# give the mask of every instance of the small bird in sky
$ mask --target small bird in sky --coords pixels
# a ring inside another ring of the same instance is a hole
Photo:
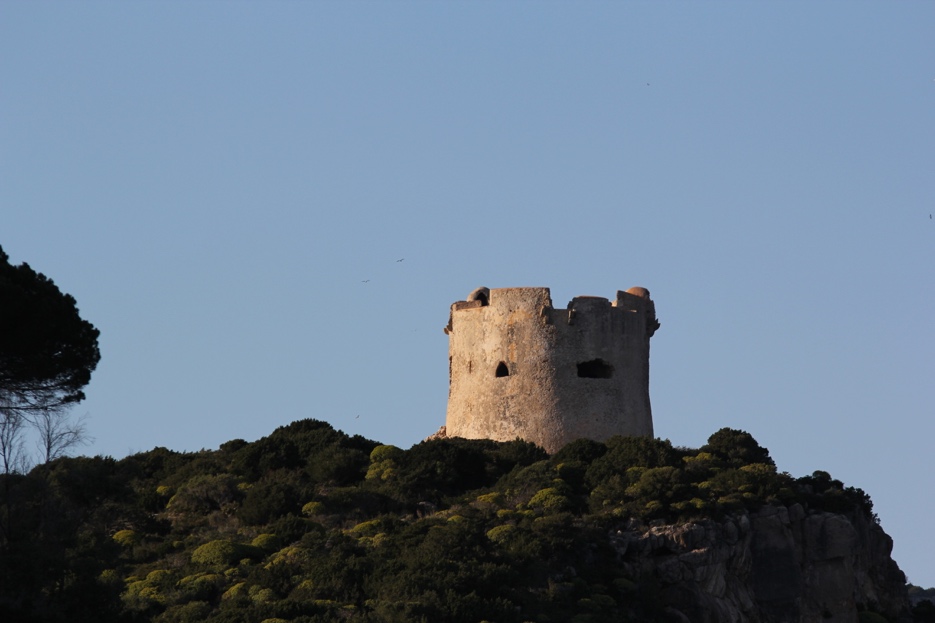
[[[358,415],[356,415],[355,419],[359,419],[360,417],[359,413]]]
[[[363,283],[367,283],[371,280],[370,279],[366,279],[361,281]]]
[[[401,258],[395,261],[398,262],[396,263],[403,262],[405,258]]]

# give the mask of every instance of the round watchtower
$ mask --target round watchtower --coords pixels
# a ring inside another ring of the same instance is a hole
[[[549,288],[477,288],[466,300],[453,303],[448,326],[450,382],[446,426],[447,436],[508,441],[518,437],[538,444],[551,453],[578,438],[603,440],[615,435],[653,436],[653,428],[649,394],[649,340],[659,326],[648,290],[640,287],[618,292],[614,302],[602,297],[580,296],[573,299],[565,310],[553,308]]]

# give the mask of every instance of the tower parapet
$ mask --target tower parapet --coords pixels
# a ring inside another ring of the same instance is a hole
[[[659,326],[648,290],[640,287],[618,292],[614,300],[590,296],[574,297],[566,309],[554,309],[548,287],[477,289],[464,301],[453,303],[448,326],[450,380],[446,427],[448,437],[483,438],[506,441],[519,437],[542,446],[551,453],[578,438],[603,440],[615,435],[653,436],[653,428],[649,394],[649,340]]]

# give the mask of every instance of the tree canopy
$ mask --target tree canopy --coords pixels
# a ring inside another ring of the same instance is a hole
[[[99,330],[80,316],[73,296],[61,292],[51,279],[33,270],[28,264],[12,265],[7,255],[0,246],[0,357],[0,409],[26,412],[49,411],[84,399],[83,388],[87,385],[100,358],[98,344]]]

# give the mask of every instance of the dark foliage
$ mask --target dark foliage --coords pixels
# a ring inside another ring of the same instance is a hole
[[[4,406],[27,410],[49,410],[84,399],[83,388],[87,385],[100,357],[98,342],[99,331],[79,316],[74,297],[61,292],[51,279],[35,271],[26,263],[16,266],[10,264],[8,255],[0,248],[0,330],[0,396]]]
[[[719,430],[702,450],[675,448],[666,440],[617,437],[602,443],[580,439],[550,457],[529,442],[447,439],[424,442],[406,451],[341,433],[322,421],[304,420],[279,429],[258,442],[230,441],[214,452],[178,453],[159,448],[118,461],[104,458],[63,459],[21,475],[2,476],[0,514],[7,528],[0,538],[0,621],[50,621],[259,623],[270,618],[302,623],[344,620],[360,623],[396,622],[665,621],[654,585],[625,573],[608,538],[609,528],[626,519],[678,521],[738,512],[768,504],[801,503],[807,507],[850,513],[871,513],[869,497],[821,472],[797,480],[777,472],[767,452],[743,431]]]
[[[914,606],[912,610],[913,619],[914,623],[935,623],[935,604],[931,601],[921,601]]]
[[[727,428],[723,428],[709,437],[707,444],[702,447],[700,451],[712,454],[728,465],[737,467],[757,463],[761,464],[774,465],[774,461],[770,458],[768,450],[760,446],[750,434],[744,431]]]

